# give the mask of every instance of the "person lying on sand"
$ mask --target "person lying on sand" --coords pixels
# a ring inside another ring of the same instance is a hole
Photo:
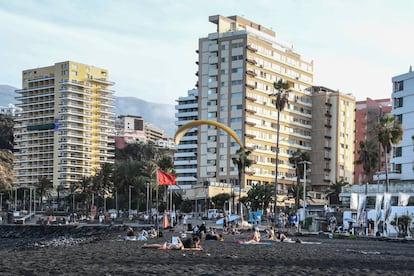
[[[276,235],[276,237],[275,241],[289,243],[300,243],[303,242],[299,239],[294,239],[288,238],[285,234],[280,232],[281,231],[277,231],[275,237]]]
[[[170,243],[165,242],[164,244],[146,244],[146,243],[141,247],[146,248],[158,249],[171,250],[202,250],[202,248],[200,245],[200,239],[196,236],[192,239],[187,239],[183,241],[182,241],[177,237],[172,237],[172,242]]]

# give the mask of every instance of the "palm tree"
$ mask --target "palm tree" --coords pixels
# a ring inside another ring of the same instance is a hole
[[[337,180],[334,182],[329,186],[328,195],[330,204],[339,204],[340,200],[339,199],[339,195],[341,192],[343,187],[350,184],[342,179],[341,180]]]
[[[47,196],[49,192],[53,187],[53,183],[45,176],[40,176],[38,180],[38,185],[40,197],[40,204],[42,211],[43,209],[43,198],[46,194]]]
[[[296,172],[296,187],[294,188],[296,192],[295,201],[295,206],[297,211],[299,208],[299,198],[300,200],[299,194],[300,192],[298,188],[300,185],[301,187],[300,182],[301,176],[305,175],[304,174],[304,165],[303,161],[309,161],[310,157],[308,152],[303,152],[299,149],[297,149],[297,151],[293,153],[291,157],[289,159],[289,163],[293,164],[295,168]],[[292,187],[291,192],[293,191]]]
[[[113,177],[114,165],[110,163],[102,163],[101,168],[92,179],[92,187],[93,191],[97,193],[98,197],[99,199],[99,197],[103,199],[108,195],[110,194],[113,189]]]
[[[380,117],[380,121],[378,127],[378,140],[382,146],[385,154],[385,163],[386,185],[386,191],[387,193],[389,188],[388,167],[388,155],[391,151],[393,144],[397,144],[402,140],[403,130],[401,124],[395,121],[393,116],[388,115]]]
[[[299,203],[302,198],[303,200],[303,185],[300,183],[295,184],[297,185],[290,185],[288,188],[288,197],[289,199],[293,199],[295,200],[295,204],[296,212],[299,208]],[[307,191],[310,189],[307,185],[305,193],[306,193],[305,199],[306,198],[308,200],[313,202],[313,201],[312,197],[307,195]]]
[[[280,123],[280,114],[283,110],[288,102],[288,95],[290,87],[290,85],[286,82],[285,82],[281,79],[278,80],[280,81],[274,82],[274,89],[277,91],[269,96],[271,96],[277,97],[276,98],[274,102],[277,112],[277,135],[276,146],[275,177],[274,189],[275,203],[274,211],[276,217],[277,213],[277,196],[278,174],[278,168],[279,146]]]
[[[374,142],[370,141],[360,141],[359,146],[358,154],[359,156],[358,160],[354,163],[358,164],[362,164],[366,176],[365,183],[365,194],[367,194],[367,183],[373,181],[373,173],[374,173],[378,163],[378,155],[377,146]]]
[[[252,163],[252,162],[248,157],[251,153],[252,152],[243,148],[239,148],[236,152],[236,157],[233,157],[232,160],[233,164],[237,166],[238,172],[239,193],[239,200],[240,201],[241,195],[241,186],[242,181],[243,173],[246,167],[250,167]],[[239,203],[240,204],[239,215],[241,215],[241,210],[242,206],[240,202]]]

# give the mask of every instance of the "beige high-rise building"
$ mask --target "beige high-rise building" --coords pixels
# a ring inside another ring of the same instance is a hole
[[[225,17],[216,15],[209,17],[209,21],[217,25],[217,30],[206,37],[199,39],[197,83],[199,91],[199,119],[215,120],[228,126],[239,136],[244,146],[252,151],[250,158],[253,162],[252,166],[246,169],[246,173],[242,183],[242,189],[252,184],[275,184],[277,112],[271,94],[275,93],[273,83],[281,79],[290,83],[289,103],[280,115],[280,134],[278,178],[278,189],[282,194],[287,194],[287,187],[296,181],[295,169],[288,161],[289,157],[298,149],[309,152],[311,148],[311,128],[312,112],[311,93],[305,89],[313,84],[313,62],[305,59],[294,50],[292,46],[281,43],[276,39],[276,33],[270,29],[238,16]],[[198,134],[198,181],[212,181],[238,184],[237,167],[231,162],[239,146],[231,137],[221,130],[207,125],[201,125]]]
[[[65,61],[46,67],[29,69],[22,71],[22,89],[15,91],[21,96],[15,97],[19,102],[18,107],[22,108],[21,116],[16,119],[15,130],[15,137],[14,186],[37,186],[40,177],[45,177],[52,182],[55,188],[59,186],[68,187],[72,184],[77,183],[84,177],[92,175],[104,163],[114,163],[114,130],[113,97],[114,91],[109,89],[114,83],[108,80],[108,70],[71,61]]]
[[[352,95],[339,92],[320,86],[315,86],[309,89],[312,93],[312,149],[311,153],[312,169],[311,176],[312,190],[324,193],[332,182],[343,180],[353,185],[354,167],[354,151],[355,129],[355,99]]]

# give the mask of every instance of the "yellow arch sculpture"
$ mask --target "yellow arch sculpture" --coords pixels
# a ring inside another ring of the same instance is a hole
[[[196,120],[185,124],[179,127],[174,136],[174,142],[177,146],[178,145],[181,139],[187,131],[190,128],[204,124],[212,125],[217,127],[223,130],[229,134],[240,146],[242,148],[243,146],[239,138],[235,132],[230,128],[227,126],[215,121],[209,120]]]

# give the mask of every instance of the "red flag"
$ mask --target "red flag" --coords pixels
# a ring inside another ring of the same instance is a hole
[[[170,174],[165,172],[161,170],[157,170],[157,174],[158,182],[159,185],[174,185],[176,184],[175,177],[173,174]]]

